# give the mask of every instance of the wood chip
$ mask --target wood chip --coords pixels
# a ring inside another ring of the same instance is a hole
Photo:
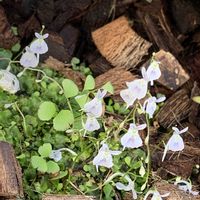
[[[17,161],[15,157],[14,151],[11,145],[5,142],[0,142],[0,164],[1,168],[0,173],[0,197],[4,197],[8,198],[17,197],[23,196],[22,179],[22,175],[21,170]]]
[[[191,101],[186,90],[184,89],[182,89],[178,91],[168,99],[166,101],[164,104],[164,105],[160,110],[157,115],[157,119],[160,125],[166,128],[168,128],[176,124],[187,117],[188,117],[190,111],[191,105]]]
[[[96,83],[96,87],[99,88],[105,84],[106,83],[110,81],[112,84],[114,88],[114,93],[115,95],[119,95],[121,90],[127,88],[126,84],[124,83],[132,81],[138,76],[135,76],[130,72],[125,69],[126,68],[120,67],[116,67],[112,69],[111,69],[105,73],[99,76],[95,79]]]
[[[130,27],[128,19],[123,16],[102,27],[93,32],[92,33],[93,40],[101,54],[114,66],[121,66],[129,68],[133,68],[137,66],[142,60],[143,57],[148,54],[148,51],[151,45],[152,44],[145,40],[141,37]]]
[[[0,8],[0,47],[3,48],[9,49],[15,44],[18,42],[18,38],[14,35],[12,31],[9,23],[8,22],[7,17],[5,13],[4,9],[1,5]]]
[[[82,89],[84,84],[85,76],[83,75],[79,72],[75,71],[70,68],[66,67],[64,63],[50,56],[46,61],[45,59],[45,66],[46,66],[57,71],[63,75],[67,78],[72,80],[76,83],[80,90],[81,89]]]
[[[189,76],[186,72],[175,57],[170,53],[163,50],[161,50],[155,54],[155,60],[160,61],[161,77],[156,81],[168,88],[174,91],[178,89],[180,87],[191,78]]]
[[[47,195],[43,197],[42,200],[95,200],[95,198],[93,197],[78,195],[73,195],[75,196],[69,195]]]

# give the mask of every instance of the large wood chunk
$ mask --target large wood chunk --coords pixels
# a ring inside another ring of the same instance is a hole
[[[163,50],[158,51],[160,52],[155,53],[155,60],[160,61],[161,77],[156,81],[168,88],[175,91],[176,90],[180,87],[186,82],[188,81],[190,77],[189,76],[183,68],[175,57],[170,53]]]
[[[130,72],[125,69],[126,68],[120,67],[116,67],[112,69],[111,69],[103,74],[99,76],[95,79],[97,89],[98,88],[99,88],[105,84],[106,83],[110,81],[112,84],[114,88],[114,93],[115,95],[119,95],[120,91],[123,89],[127,88],[126,84],[124,83],[132,81],[137,78]]]
[[[151,43],[145,40],[136,33],[130,26],[127,18],[123,16],[102,27],[93,32],[92,33],[93,40],[101,54],[114,66],[121,66],[129,68],[133,68],[137,66],[141,61],[144,56],[148,54],[148,51],[151,45]]]
[[[2,196],[3,197],[8,198],[12,199],[11,198],[23,196],[22,179],[22,177],[21,170],[17,161],[15,157],[14,151],[11,145],[5,142],[0,142],[0,164],[1,168],[0,173],[0,200]]]
[[[157,118],[159,124],[166,128],[170,127],[175,124],[176,124],[187,117],[188,117],[190,110],[191,104],[191,100],[188,95],[187,91],[184,89],[182,89],[178,91],[168,99],[167,100],[164,105],[160,110],[158,113]]]
[[[96,198],[92,197],[79,195],[47,195],[43,197],[42,200],[93,200]]]

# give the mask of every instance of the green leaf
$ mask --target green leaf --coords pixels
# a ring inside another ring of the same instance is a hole
[[[80,59],[79,59],[75,57],[73,57],[71,61],[71,63],[76,65],[80,63]]]
[[[6,50],[2,48],[0,48],[0,57],[2,60],[0,62],[0,69],[4,69],[8,66],[9,62],[9,60],[6,60],[9,59],[13,58],[12,57],[12,52],[10,50]],[[1,58],[8,58],[6,59],[4,60]]]
[[[67,176],[68,172],[66,171],[60,171],[59,175],[51,179],[52,180],[57,180],[62,178],[66,176]]]
[[[45,157],[49,157],[50,154],[52,150],[52,145],[50,143],[47,143],[43,144],[43,145],[39,147],[38,151],[41,156],[45,158]]]
[[[16,44],[12,46],[12,49],[11,47],[12,52],[18,52],[19,51],[21,47],[20,43],[16,43]]]
[[[106,84],[102,86],[102,90],[103,89],[112,94],[114,94],[114,89],[112,84],[110,83],[112,82],[107,82]]]
[[[88,99],[88,94],[82,94],[84,95],[79,95],[75,97],[76,102],[79,104],[80,108],[83,108],[86,103]]]
[[[60,171],[60,168],[56,162],[52,161],[48,161],[47,164],[47,173],[56,173]]]
[[[48,101],[43,102],[39,107],[38,114],[39,119],[43,121],[47,121],[54,117],[56,113],[57,108],[56,105],[57,104],[53,104],[55,103]]]
[[[73,97],[77,95],[79,91],[79,90],[77,86],[72,80],[68,79],[64,79],[62,83],[63,89],[64,89],[64,93],[67,99],[68,98]]]
[[[112,185],[108,184],[106,184],[103,188],[104,193],[106,197],[110,197],[113,190],[113,189]]]
[[[95,88],[95,79],[90,75],[89,74],[86,78],[84,86],[84,89],[82,90],[91,90]]]
[[[33,167],[34,168],[41,172],[46,172],[47,170],[47,165],[46,160],[39,156],[32,156],[31,159],[31,163]]]
[[[132,157],[128,156],[126,157],[125,158],[125,162],[129,167],[131,164],[131,158]]]
[[[74,119],[73,113],[69,110],[61,110],[58,114],[54,119],[53,122],[53,126],[55,130],[60,131],[64,131],[69,128],[72,123],[73,125]]]
[[[192,98],[193,101],[200,104],[200,96],[196,96]]]

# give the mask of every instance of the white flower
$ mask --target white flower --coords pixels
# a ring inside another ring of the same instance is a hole
[[[176,180],[176,183],[175,181],[174,185],[178,185],[178,187],[181,191],[182,190],[186,192],[188,192],[193,195],[197,195],[200,193],[196,191],[192,191],[192,184],[189,182],[182,180]]]
[[[132,181],[128,175],[127,174],[124,178],[127,180],[128,184],[129,185],[125,185],[120,182],[118,182],[115,184],[118,190],[131,191],[132,191],[132,193],[133,199],[137,199],[137,194],[135,190],[134,182]]]
[[[62,158],[62,156],[61,149],[57,149],[59,150],[52,150],[52,151],[49,157],[50,158],[57,162],[61,160]]]
[[[146,128],[146,124],[144,124],[137,126],[136,125],[132,123],[129,128],[127,133],[126,134],[122,136],[121,141],[122,146],[125,148],[127,147],[128,148],[137,148],[143,145],[142,139],[141,138],[138,132],[138,130],[142,130]]]
[[[103,108],[102,101],[103,97],[106,95],[106,91],[103,90],[101,93],[101,89],[100,91],[99,89],[96,95],[92,100],[85,104],[83,110],[88,114],[91,116],[95,117],[96,118],[100,117],[101,116],[103,112]]]
[[[107,144],[103,143],[101,148],[100,148],[98,153],[96,157],[93,160],[93,165],[96,165],[96,169],[98,173],[98,166],[103,166],[107,168],[111,168],[113,166],[113,162],[112,155],[118,155],[122,152],[120,151],[113,151],[109,150],[109,148]]]
[[[147,92],[148,87],[148,83],[144,78],[142,79],[138,79],[131,82],[128,82],[126,83],[128,87],[129,91],[131,91],[132,95],[137,99],[139,100],[145,97]]]
[[[164,159],[168,150],[174,151],[174,152],[178,151],[182,151],[184,148],[184,143],[182,137],[181,138],[180,134],[188,131],[188,127],[187,127],[180,131],[178,128],[174,127],[171,128],[174,130],[173,134],[170,138],[166,145],[165,144],[165,149],[163,154],[162,161],[164,161]]]
[[[156,105],[157,107],[156,103],[158,103],[162,102],[166,99],[165,97],[161,97],[157,99],[155,98],[157,97],[151,97],[146,100],[145,101],[143,107],[143,108],[145,111],[145,112],[149,114],[149,118],[152,118],[154,113],[156,110]]]
[[[156,190],[149,190],[146,194],[144,198],[144,200],[146,200],[151,193],[153,195],[151,199],[152,200],[162,200],[162,197],[165,197],[169,196],[170,192],[166,193],[167,194],[162,195]]]
[[[34,54],[28,46],[25,48],[26,50],[25,54],[24,52],[20,59],[20,63],[23,67],[27,68],[32,67],[32,68],[37,67],[37,66],[39,63],[39,55],[36,56],[35,53]]]
[[[37,54],[43,54],[47,52],[48,51],[48,47],[46,42],[43,40],[46,39],[49,35],[50,34],[46,34],[42,35],[38,33],[35,33],[35,35],[37,39],[32,42],[30,46],[31,51]]]
[[[158,62],[154,60],[153,60],[149,66],[147,70],[143,67],[142,70],[143,77],[145,77],[149,82],[150,80],[150,84],[153,85],[153,81],[159,79],[161,75],[160,67],[159,66],[159,62]]]
[[[0,88],[1,88],[6,91],[12,94],[13,94],[20,90],[19,82],[16,76],[8,71],[6,70],[0,70]]]
[[[57,150],[52,150],[49,156],[49,158],[53,159],[56,163],[57,162],[61,160],[62,158],[62,151],[67,151],[73,155],[73,156],[77,156],[77,154],[73,151],[70,149],[66,148],[62,148]]]
[[[87,119],[85,125],[84,126],[85,130],[92,132],[93,131],[100,129],[100,127],[99,123],[95,117],[88,115],[87,114]]]
[[[132,106],[134,102],[136,99],[136,98],[133,94],[130,89],[125,89],[121,91],[120,90],[120,95],[121,97],[127,105],[127,109],[129,106]]]

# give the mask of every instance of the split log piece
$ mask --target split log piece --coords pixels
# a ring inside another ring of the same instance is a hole
[[[184,89],[182,89],[178,91],[168,99],[166,101],[163,106],[158,113],[156,117],[160,125],[164,127],[164,128],[168,128],[176,124],[182,120],[188,117],[191,107],[191,100],[189,97],[188,92]]]
[[[163,50],[158,51],[160,52],[155,53],[155,60],[156,60],[160,62],[161,76],[157,81],[158,82],[162,85],[166,87],[171,90],[175,91],[190,79],[190,77],[188,74],[180,64],[176,58],[170,53]]]
[[[5,142],[0,142],[0,164],[1,168],[0,173],[0,199],[1,197],[8,198],[12,198],[21,197],[23,196],[22,179],[22,175],[21,170],[17,161],[15,157],[14,151],[11,145]]]
[[[114,66],[121,66],[129,68],[133,68],[137,66],[142,60],[144,56],[148,54],[148,51],[152,44],[141,37],[130,27],[128,19],[123,16],[119,18],[100,28],[93,32],[92,33],[92,37],[98,49],[103,56]]]

